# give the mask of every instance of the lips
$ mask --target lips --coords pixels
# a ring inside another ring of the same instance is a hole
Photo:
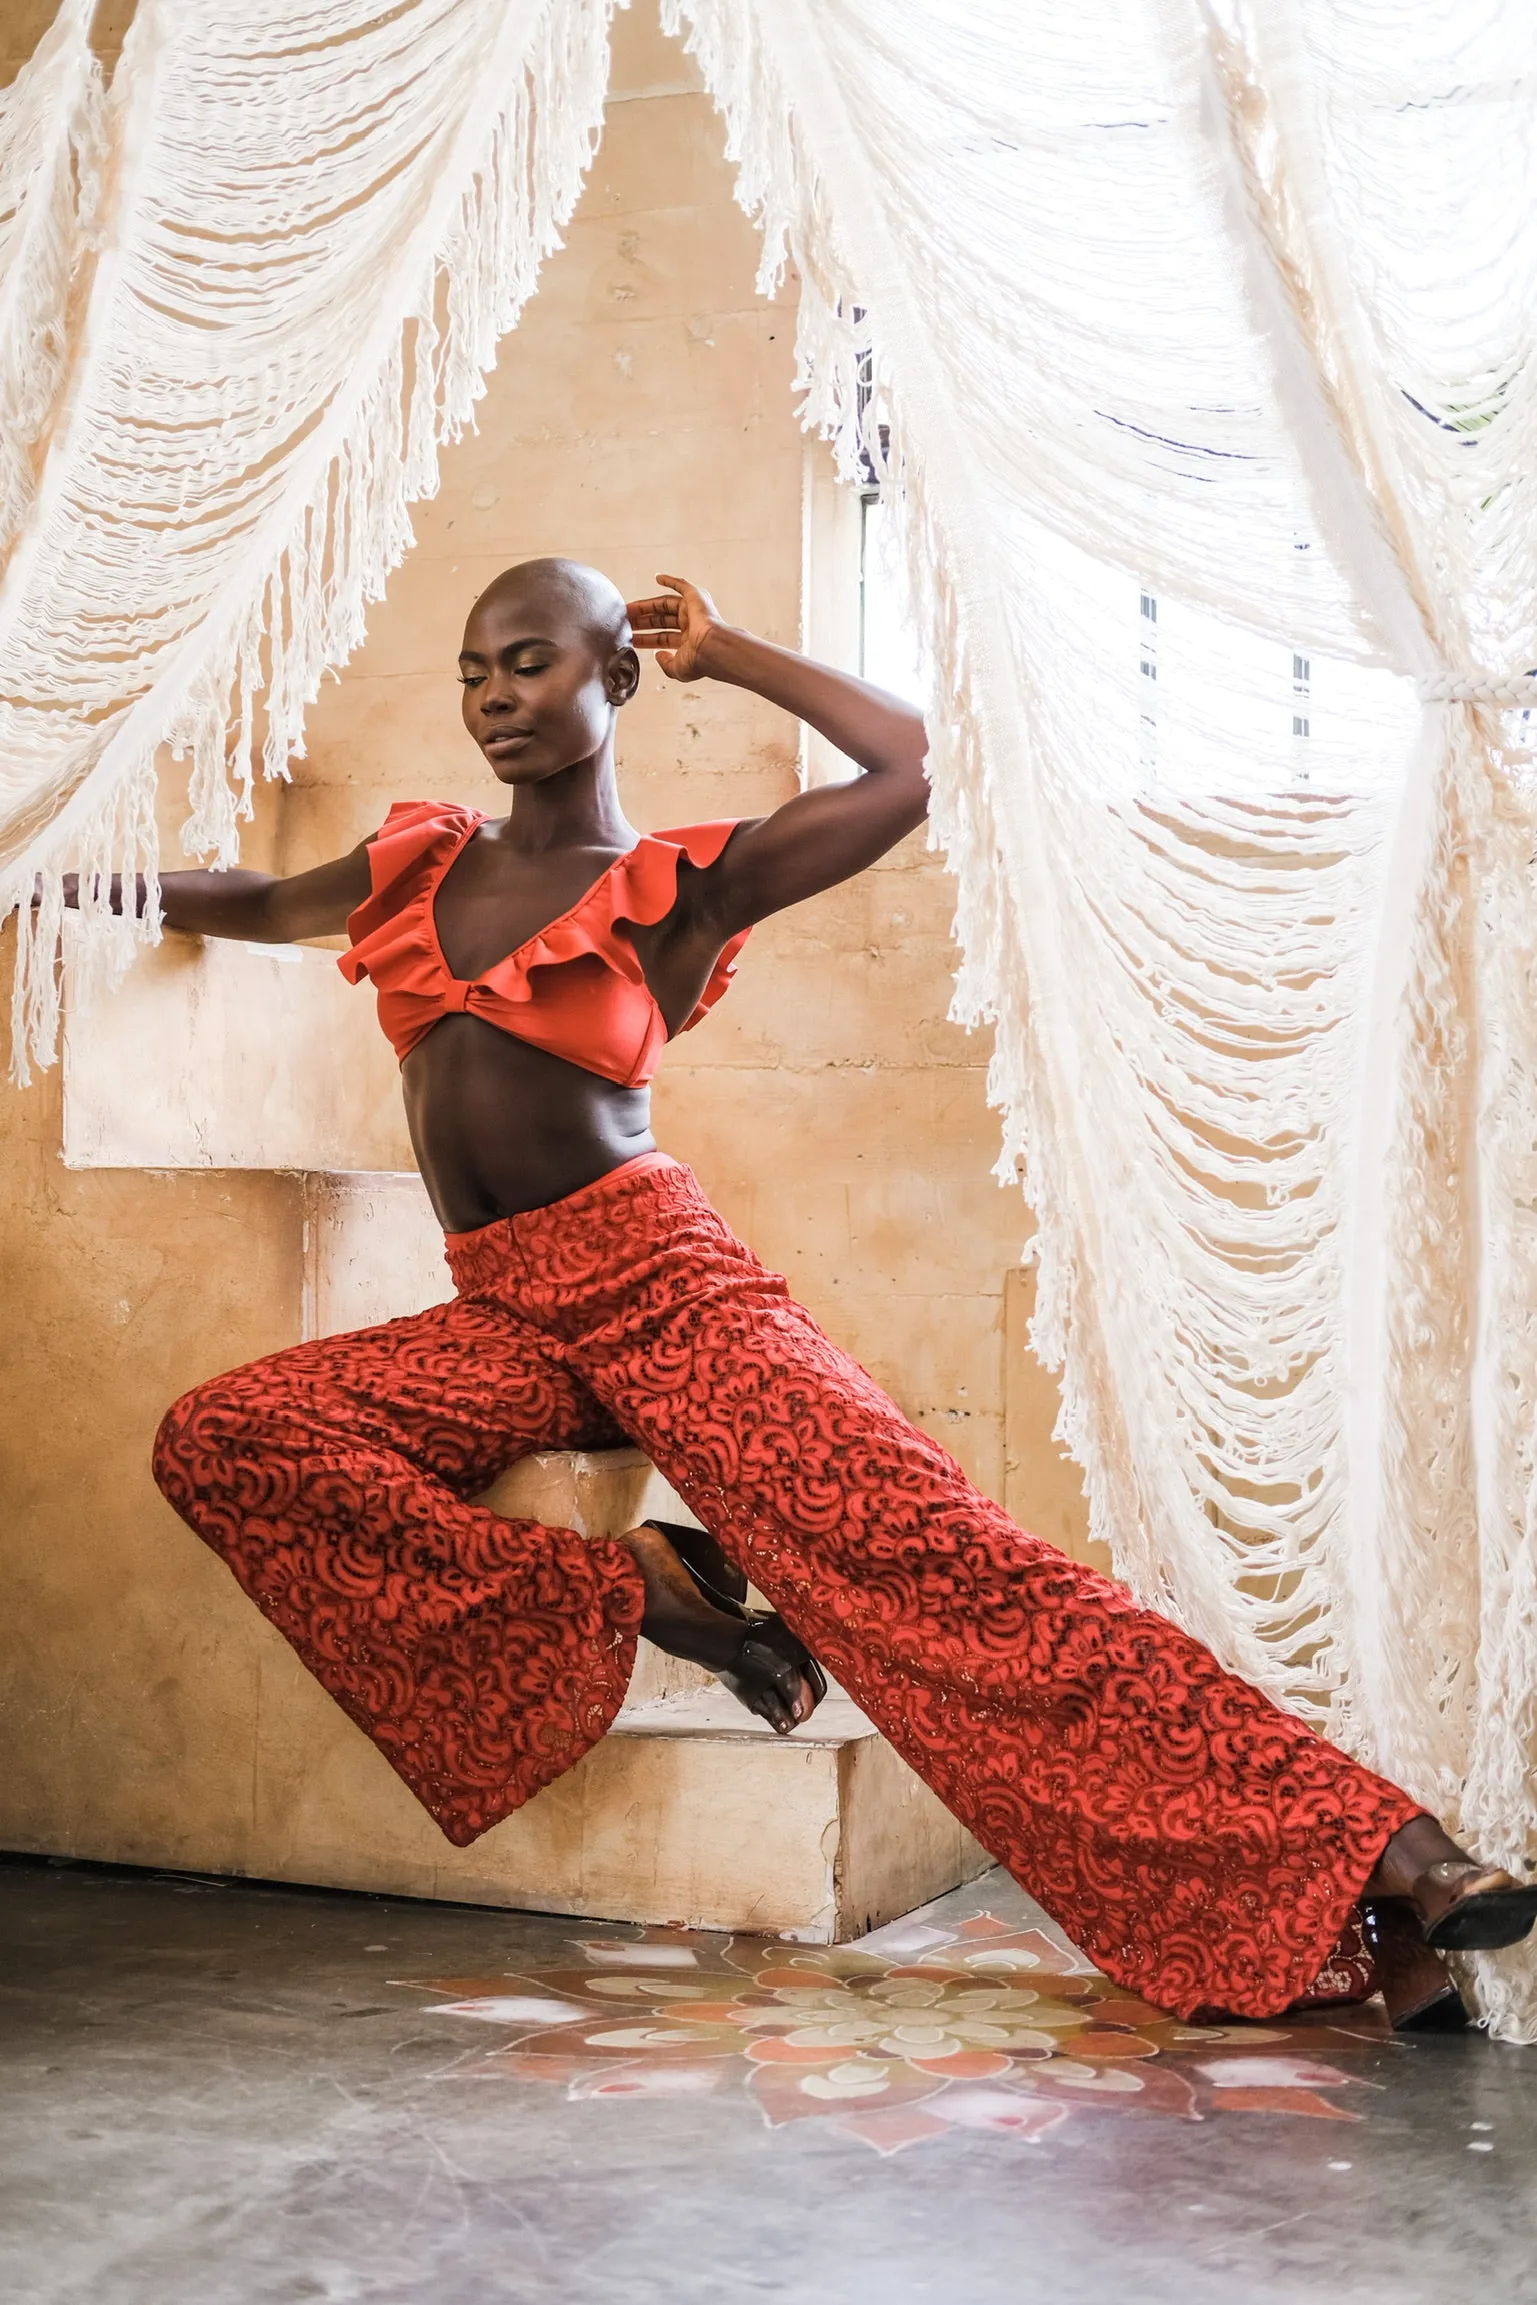
[[[533,732],[521,730],[502,730],[483,738],[483,749],[486,753],[519,750],[532,740]]]

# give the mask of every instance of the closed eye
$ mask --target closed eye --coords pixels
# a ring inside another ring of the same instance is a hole
[[[529,663],[522,663],[512,667],[512,677],[516,678],[537,676],[549,670],[551,665],[545,660]],[[457,675],[460,686],[471,687],[483,684],[487,676],[484,672],[462,672]]]

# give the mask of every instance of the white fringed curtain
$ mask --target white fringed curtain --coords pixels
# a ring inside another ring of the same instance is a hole
[[[70,322],[70,294],[83,251],[97,162],[103,82],[87,38],[95,0],[66,0],[50,31],[16,81],[0,95],[0,566],[4,561],[34,502],[36,474],[62,387]]]
[[[1534,461],[1537,21],[1517,0],[1101,0],[1031,12],[986,0],[671,0],[726,114],[744,201],[803,275],[801,346],[812,411],[852,463],[860,445],[859,360],[874,350],[863,446],[885,421],[938,695],[935,816],[960,882],[961,1014],[997,1023],[996,1094],[1040,1220],[1040,1349],[1064,1370],[1064,1434],[1085,1468],[1095,1525],[1138,1593],[1182,1618],[1232,1664],[1400,1778],[1493,1858],[1537,1860],[1537,1568],[1532,1421],[1537,1411],[1537,1069],[1532,776],[1516,707],[1537,704],[1537,465]],[[1482,2010],[1506,2037],[1537,2038],[1537,1964],[1529,1952],[1476,1964]]]
[[[1537,372],[1537,21],[1524,0],[968,0],[663,0],[725,113],[743,201],[765,226],[765,286],[794,258],[808,409],[849,464],[884,447],[935,677],[935,819],[959,881],[960,1015],[994,1020],[1007,1171],[1021,1163],[1040,1224],[1040,1347],[1064,1372],[1064,1427],[1123,1575],[1247,1674],[1407,1783],[1492,1858],[1537,1861],[1537,907],[1537,793],[1521,715],[1537,703]],[[26,437],[48,447],[0,595],[0,872],[147,861],[154,747],[168,737],[193,750],[194,840],[229,855],[262,684],[269,771],[299,742],[304,704],[409,539],[406,518],[572,200],[601,97],[603,0],[416,0],[376,17],[358,0],[142,0],[93,166],[92,85],[72,9],[12,107],[33,124],[0,188],[0,253],[47,246],[20,292],[43,318],[75,300],[83,313]],[[1521,1953],[1476,1964],[1483,2012],[1506,2038],[1537,2038],[1537,1961]],[[50,1040],[52,904],[43,905],[24,1022]],[[97,256],[59,189],[77,177],[99,210]]]
[[[60,185],[79,154],[80,216],[95,219],[90,280],[66,359],[21,363],[33,397],[20,463],[0,507],[29,492],[0,585],[0,919],[43,877],[43,903],[23,925],[14,1012],[20,1058],[54,1043],[60,870],[155,872],[155,761],[161,746],[191,758],[189,848],[232,860],[258,742],[271,775],[301,748],[304,712],[326,667],[344,660],[362,635],[364,612],[411,541],[407,504],[434,488],[439,442],[456,436],[576,197],[602,114],[610,0],[139,0],[109,97],[99,156],[73,122],[90,108],[81,7],[71,0],[13,104],[24,131],[8,149],[13,222],[0,249],[0,315],[16,296],[43,338],[75,262]],[[85,950],[120,962],[140,932],[100,907]]]

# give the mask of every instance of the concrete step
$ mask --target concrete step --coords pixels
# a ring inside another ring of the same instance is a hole
[[[830,1943],[896,1917],[985,1869],[984,1855],[841,1692],[832,1692],[809,1727],[780,1740],[739,1707],[706,1672],[642,1645],[625,1707],[610,1734],[572,1770],[467,1850],[452,1849],[371,1744],[343,1718],[272,1628],[244,1606],[229,1617],[230,1670],[251,1685],[222,1748],[210,1757],[197,1717],[168,1716],[149,1812],[156,1823],[70,1852],[314,1884],[653,1924],[670,1923]],[[312,1176],[306,1187],[306,1334],[319,1336],[405,1314],[449,1293],[440,1233],[414,1174]],[[532,1455],[506,1473],[486,1495],[491,1509],[600,1537],[614,1535],[651,1513],[685,1522],[693,1517],[639,1451]]]
[[[535,1519],[548,1526],[572,1528],[585,1537],[612,1537],[651,1517],[698,1527],[697,1519],[639,1450],[623,1450],[598,1452],[553,1452],[527,1457],[500,1478],[481,1500],[492,1510],[511,1518]],[[705,1668],[670,1657],[641,1640],[627,1702],[634,1707],[719,1687]]]
[[[845,1695],[831,1692],[808,1725],[782,1740],[715,1685],[691,1693],[625,1706],[601,1750],[660,1797],[651,1848],[633,1847],[633,1859],[654,1866],[647,1902],[660,1890],[669,1914],[625,1910],[624,1919],[678,1918],[691,1926],[777,1934],[812,1943],[845,1942],[987,1870],[989,1860]]]
[[[674,1924],[826,1944],[856,1937],[987,1869],[984,1855],[845,1696],[829,1696],[810,1725],[781,1740],[714,1685],[628,1704],[607,1737],[539,1797],[466,1849],[451,1849],[373,1748],[330,1705],[272,1634],[256,1760],[256,1834],[236,1858],[213,1845],[154,1852],[152,1861],[319,1885],[649,1924]]]
[[[604,1786],[585,1805],[578,1885],[553,1902],[539,1886],[524,1891],[520,1903],[596,1917],[779,1934],[814,1943],[841,1941],[897,1916],[986,1869],[986,1856],[835,1684],[808,1726],[782,1739],[748,1713],[708,1673],[641,1643],[627,1701],[607,1739],[580,1766]],[[639,1451],[553,1453],[524,1459],[484,1499],[494,1510],[600,1536],[613,1535],[649,1515],[699,1525],[675,1493]]]

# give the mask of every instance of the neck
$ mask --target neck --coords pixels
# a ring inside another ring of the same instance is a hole
[[[617,786],[611,739],[596,754],[538,782],[517,788],[499,836],[524,853],[539,854],[562,848],[629,848],[638,836],[625,815]]]

